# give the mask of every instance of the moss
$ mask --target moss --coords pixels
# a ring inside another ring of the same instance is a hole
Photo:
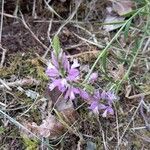
[[[34,150],[38,149],[38,141],[35,139],[31,139],[26,136],[27,135],[22,135],[23,143],[26,150]]]

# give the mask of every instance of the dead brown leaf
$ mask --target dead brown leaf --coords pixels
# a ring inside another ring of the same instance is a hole
[[[112,6],[114,10],[118,15],[122,16],[127,14],[131,12],[132,11],[133,3],[131,0],[109,0],[112,2]]]
[[[114,80],[118,80],[122,79],[125,73],[125,69],[123,65],[124,64],[119,64],[117,69],[113,70],[111,70],[111,73],[114,79]]]
[[[27,122],[27,121],[23,123],[24,127],[30,131],[30,132],[25,131],[27,130],[21,130],[21,134],[25,134],[26,135],[30,138],[33,138],[34,136],[35,135],[39,137],[46,137],[46,138],[48,137],[52,139],[56,139],[59,136],[63,134],[65,129],[63,125],[57,120],[55,116],[50,114],[46,119],[42,121],[42,124],[38,126],[35,122],[29,123],[31,122]],[[31,134],[32,133],[34,134]]]
[[[58,91],[55,89],[56,90],[55,92],[51,92],[48,98],[50,99],[48,100],[52,100],[54,108],[55,108],[61,117],[61,118],[60,122],[59,119],[55,115],[49,114],[42,122],[39,126],[35,123],[34,122],[30,123],[31,122],[25,122],[24,125],[27,129],[39,137],[44,137],[52,139],[55,139],[63,134],[67,129],[67,126],[68,126],[70,126],[77,120],[78,114],[74,108],[72,101],[68,101],[62,98],[62,96],[59,100],[60,92],[58,95]],[[23,131],[27,136],[31,138],[31,135],[26,132]],[[66,127],[62,122],[62,120],[63,120],[64,123],[67,124],[67,125]]]
[[[115,15],[116,16],[112,15],[107,15],[104,21],[105,24],[109,24],[108,25],[104,25],[103,28],[105,31],[109,32],[114,30],[117,29],[123,25],[121,24],[116,24],[114,23],[124,21],[124,17],[117,16]]]
[[[61,135],[62,133],[63,135],[64,130],[64,126],[57,120],[55,116],[50,114],[45,120],[43,120],[42,124],[38,127],[39,131],[39,134],[43,137],[48,137],[54,139]]]

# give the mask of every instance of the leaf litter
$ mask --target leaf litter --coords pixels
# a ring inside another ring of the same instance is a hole
[[[106,118],[100,117],[104,110],[100,110],[98,118],[92,114],[92,110],[88,109],[91,101],[83,103],[83,101],[77,95],[73,101],[69,101],[60,97],[61,93],[56,88],[51,91],[47,88],[48,79],[45,74],[46,63],[38,60],[39,58],[43,60],[42,56],[45,51],[34,38],[32,40],[33,33],[32,35],[23,28],[20,23],[11,23],[10,18],[4,20],[7,25],[3,29],[2,42],[9,51],[4,62],[4,67],[0,69],[0,74],[2,78],[1,98],[2,110],[6,111],[12,118],[15,118],[25,126],[30,132],[39,137],[44,137],[50,142],[58,138],[62,137],[62,141],[58,149],[62,148],[67,149],[103,149],[108,146],[113,150],[117,144],[119,136],[123,131],[127,133],[120,144],[121,149],[137,148],[140,149],[144,145],[145,150],[148,147],[146,142],[149,138],[145,138],[148,134],[145,129],[138,129],[138,125],[145,125],[145,120],[143,123],[143,118],[136,114],[133,125],[129,125],[136,128],[136,132],[124,131],[133,115],[134,110],[138,105],[139,100],[141,96],[138,96],[139,92],[144,93],[144,88],[148,87],[147,82],[147,78],[140,77],[135,75],[143,64],[143,62],[138,54],[138,60],[141,64],[131,72],[129,76],[132,80],[124,81],[119,96],[120,97],[119,101],[115,102],[115,115],[107,115],[108,110],[102,115]],[[77,23],[82,26],[82,25],[94,35],[94,41],[92,42],[102,41],[103,45],[108,45],[104,38],[111,40],[113,32],[115,33],[126,19],[126,15],[132,14],[134,5],[131,1],[111,0],[111,5],[106,2],[94,1],[95,4],[91,10],[82,2],[78,11],[80,15],[75,16],[82,21]],[[73,61],[73,58],[80,59],[82,76],[83,79],[86,71],[87,73],[93,62],[98,55],[102,48],[96,46],[89,42],[93,38],[86,36],[86,33],[77,28],[72,27],[72,23],[70,20],[70,24],[66,26],[70,33],[66,36],[61,32],[60,40],[61,48],[66,48],[65,51],[68,57]],[[114,55],[115,59],[111,59],[112,52],[108,53],[106,58],[109,63],[112,63],[118,69],[114,70],[110,67],[106,68],[105,73],[101,69],[102,62],[95,69],[96,72],[101,72],[97,75],[93,75],[92,79],[97,83],[93,85],[101,91],[115,86],[120,79],[121,81],[127,70],[129,63],[128,61],[123,59],[126,54],[126,47],[130,47],[128,53],[130,58],[130,51],[132,51],[132,44],[123,46],[124,49],[115,43],[110,49],[110,51],[115,49]],[[44,20],[51,18],[51,13],[46,11],[44,6],[39,8],[39,5],[36,5],[37,16],[36,20],[32,20],[32,16],[28,14],[29,10],[31,13],[31,5],[25,2],[20,6],[24,16],[26,12],[25,20],[31,29],[44,44],[48,47],[50,43],[47,39],[52,38],[62,22],[63,25],[63,20],[58,20],[57,16],[52,19],[53,24],[50,37],[47,37],[47,29],[49,21],[45,24]],[[20,129],[20,133],[9,121],[5,126],[6,130],[1,133],[2,137],[1,142],[6,149],[10,148],[8,144],[9,142],[16,143],[13,148],[21,149],[25,147],[29,149],[43,148],[41,142],[32,140],[34,135],[24,130]],[[30,76],[41,84],[15,84],[11,86],[12,83],[21,79],[26,79]],[[67,10],[68,5],[67,1],[60,1],[59,5],[66,8],[67,12],[64,17],[68,16],[74,5],[75,4],[70,2],[69,9]],[[139,31],[135,32],[133,27],[131,31],[130,24],[127,32],[130,33],[130,41],[134,41],[135,37],[140,37]],[[57,12],[63,12],[62,9],[58,9],[57,1],[49,1],[49,5]],[[13,64],[15,53],[20,51],[25,53],[23,57],[17,58],[18,62]],[[73,36],[72,31],[86,39],[85,45],[78,44],[83,38],[78,39],[78,37]],[[32,108],[27,113],[20,117],[20,113],[25,112],[24,104]],[[11,6],[6,1],[5,10],[6,13],[10,13],[12,10],[7,8]],[[85,26],[83,16],[89,11],[87,21]],[[25,94],[17,89],[20,86],[27,93]],[[15,74],[16,78],[14,81],[10,80],[12,74]],[[89,92],[93,91],[91,86],[85,86]],[[147,106],[144,110],[144,114],[147,119]],[[104,19],[104,24],[102,29],[99,24]],[[124,91],[123,89],[129,85],[131,89]],[[2,117],[1,125],[2,123],[7,121],[5,117]],[[142,138],[141,138],[136,134],[139,130]],[[23,138],[23,144],[21,139],[17,140],[16,136]],[[93,19],[99,15],[100,20],[95,20]],[[149,94],[148,96],[147,94],[144,101],[148,101]],[[95,107],[93,102],[93,109],[97,112],[97,107]],[[82,93],[82,97],[87,97],[86,93]],[[34,99],[37,99],[35,104],[32,105]],[[9,138],[12,136],[15,137],[13,141]],[[138,25],[135,19],[134,23],[140,29]],[[94,56],[92,51],[96,51],[96,56]],[[4,85],[10,85],[11,90]],[[40,56],[36,60],[37,55],[34,54],[36,53]],[[28,6],[23,9],[23,4]],[[81,58],[86,54],[86,59]],[[103,34],[103,30],[107,31],[107,33]],[[49,53],[45,60],[49,59]],[[9,27],[13,28],[11,33]],[[141,71],[143,74],[144,65]],[[92,16],[93,20],[88,20]],[[116,22],[121,22],[121,24],[117,24]],[[59,50],[60,47],[54,47]],[[105,103],[105,99],[103,99],[104,105]],[[126,38],[129,36],[126,33]],[[11,54],[13,59],[10,59]],[[10,131],[14,134],[9,134]],[[11,37],[7,35],[10,33]],[[42,9],[45,14],[42,13]],[[73,45],[73,48],[69,48]],[[5,139],[8,139],[6,143]],[[103,15],[101,19],[101,14]],[[22,134],[25,136],[20,136]],[[82,136],[84,140],[82,141]]]

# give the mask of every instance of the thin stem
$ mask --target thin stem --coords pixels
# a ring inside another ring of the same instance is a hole
[[[2,0],[1,10],[2,14],[1,12],[1,17],[0,30],[0,46],[1,44],[2,32],[3,22],[3,18],[4,14],[3,16],[4,10],[4,0]]]
[[[95,67],[98,62],[99,62],[100,58],[104,56],[108,49],[115,40],[120,34],[123,29],[129,22],[130,21],[144,9],[146,9],[144,8],[148,5],[145,5],[145,6],[141,8],[136,12],[132,15],[133,16],[129,18],[122,26],[116,34],[112,39],[107,45],[101,53],[100,51],[100,53],[93,65],[89,71],[89,72],[86,77],[84,81],[82,82],[85,83],[89,80],[89,78]]]

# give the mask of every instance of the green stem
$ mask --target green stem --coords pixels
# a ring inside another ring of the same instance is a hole
[[[118,39],[118,37],[125,26],[137,15],[144,9],[146,9],[144,8],[148,5],[145,5],[145,6],[141,8],[138,10],[136,11],[138,12],[136,12],[125,22],[116,34],[112,39],[107,45],[101,53],[100,51],[100,53],[96,60],[89,71],[89,72],[86,77],[84,81],[82,82],[85,83],[89,80],[89,78],[94,69],[96,65],[100,59],[100,58],[104,56],[108,49],[114,41],[117,37]]]

